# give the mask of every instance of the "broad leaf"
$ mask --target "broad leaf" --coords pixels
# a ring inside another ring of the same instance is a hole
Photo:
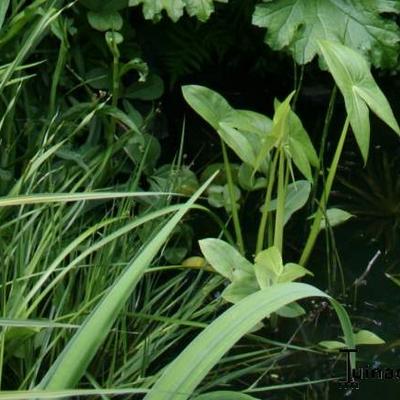
[[[196,85],[182,86],[182,92],[185,99],[188,104],[217,131],[219,127],[219,123],[225,119],[233,110],[233,109],[225,99],[221,95],[214,91],[205,87]]]
[[[162,12],[165,10],[168,15],[174,22],[184,15],[184,8],[190,16],[196,16],[201,21],[206,21],[213,12],[214,10],[214,1],[223,3],[227,3],[228,0],[154,0],[130,0],[128,5],[133,6],[141,4],[143,5],[143,14],[146,19],[159,20],[162,16]]]
[[[275,283],[283,271],[283,264],[281,255],[277,247],[273,246],[269,248],[258,253],[255,259],[255,266],[254,266],[256,277],[261,289],[265,289]]]
[[[332,341],[323,341],[319,342],[319,345],[327,349],[328,350],[338,350],[346,347],[346,344],[342,342],[338,341],[330,340]]]
[[[199,241],[200,248],[208,263],[220,274],[231,281],[235,279],[240,279],[241,277],[254,276],[253,265],[243,257],[237,250],[227,243],[221,240],[209,238],[210,239],[204,239]]]
[[[223,299],[229,302],[234,304],[238,302],[252,294],[256,292],[260,289],[255,278],[254,273],[253,272],[253,276],[246,276],[235,279],[230,285],[228,285],[221,295]]]
[[[296,318],[300,316],[305,314],[306,312],[303,307],[301,307],[298,303],[294,302],[292,303],[287,305],[283,307],[276,311],[276,314],[282,317],[287,318]]]
[[[347,113],[357,142],[365,162],[367,160],[370,138],[369,108],[381,119],[397,133],[400,135],[400,129],[391,109],[390,105],[376,83],[370,71],[369,65],[362,55],[356,51],[352,49],[335,42],[321,41],[319,45],[330,72],[344,97]]]
[[[306,203],[310,194],[311,186],[309,182],[304,180],[299,180],[288,185],[287,193],[285,200],[285,209],[284,224],[286,224],[294,213],[303,207]],[[276,210],[277,201],[275,199],[270,202],[269,210],[271,211]]]
[[[355,339],[355,343],[358,345],[374,345],[383,344],[386,342],[378,336],[372,332],[367,330],[360,330],[359,332],[355,333],[354,337]]]
[[[331,208],[326,211],[326,217],[324,216],[322,220],[321,221],[321,228],[319,229],[325,229],[327,225],[331,227],[333,227],[341,224],[345,222],[354,216],[348,212],[337,208]],[[328,224],[326,222],[326,218],[327,220]]]
[[[123,20],[121,16],[117,11],[109,12],[104,12],[100,13],[100,12],[89,11],[87,14],[88,21],[91,26],[95,29],[101,31],[116,30],[120,30],[123,25]]]
[[[266,316],[293,302],[306,297],[329,297],[328,295],[309,285],[300,283],[285,283],[254,293],[233,306],[226,311],[203,330],[163,372],[144,400],[185,400],[189,398],[195,389],[229,349],[244,335]],[[353,335],[349,318],[345,310],[335,301],[331,300],[340,320],[342,328],[346,337],[346,342],[349,347],[354,347]],[[355,367],[355,360],[353,355],[351,366]]]
[[[399,53],[400,29],[393,20],[381,16],[382,13],[400,13],[400,7],[399,2],[385,0],[264,0],[262,4],[257,5],[253,17],[253,24],[260,27],[267,28],[265,42],[275,50],[288,50],[299,64],[305,64],[311,61],[319,51],[317,41],[321,39],[339,41],[343,41],[345,45],[363,52],[376,67],[382,67],[391,68],[396,67]]]
[[[278,279],[278,283],[290,282],[298,279],[306,275],[307,274],[312,275],[314,274],[305,268],[297,264],[293,263],[287,263],[284,267],[282,274],[280,275]]]

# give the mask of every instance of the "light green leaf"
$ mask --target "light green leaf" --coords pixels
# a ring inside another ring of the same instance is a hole
[[[203,86],[193,85],[182,86],[182,92],[185,99],[188,104],[203,118],[216,130],[218,130],[220,122],[224,120],[233,110],[233,109],[223,97],[216,92]]]
[[[223,140],[237,155],[242,161],[253,166],[253,168],[256,164],[257,153],[250,141],[250,135],[246,135],[238,130],[233,128],[228,124],[224,122],[220,122],[217,130],[220,136]]]
[[[323,341],[319,342],[319,345],[327,349],[328,350],[338,350],[346,347],[346,344],[342,342],[338,341]]]
[[[258,253],[255,259],[255,263],[254,268],[257,280],[259,284],[261,289],[267,288],[276,282],[278,277],[280,276],[283,271],[283,266],[282,257],[277,247],[273,246],[269,248]]]
[[[264,318],[284,306],[305,297],[320,297],[329,298],[328,295],[309,285],[298,283],[287,283],[276,285],[270,288],[259,291],[247,297],[227,310],[203,330],[164,371],[144,400],[184,400],[188,399],[207,374],[236,342]],[[338,314],[343,330],[347,338],[348,345],[354,347],[350,321],[346,312],[342,307],[333,301],[333,305]],[[353,357],[352,367],[355,366]]]
[[[254,275],[252,276],[248,276],[239,278],[235,280],[229,285],[226,288],[221,294],[222,298],[228,302],[235,304],[243,299],[256,292],[260,289],[258,285]]]
[[[395,276],[391,275],[392,274],[385,273],[385,276],[391,280],[393,282],[400,287],[400,279]]]
[[[311,185],[310,182],[303,180],[299,180],[288,185],[287,192],[285,200],[285,209],[284,224],[286,224],[294,213],[303,207],[306,203],[309,197],[311,189]],[[269,210],[271,211],[276,210],[277,199],[271,200]]]
[[[356,345],[374,345],[383,344],[386,342],[378,336],[372,332],[367,330],[360,330],[359,332],[355,333],[354,338],[355,336],[355,341]]]
[[[273,119],[272,124],[271,134],[264,137],[260,147],[257,153],[257,158],[255,164],[255,170],[259,170],[262,164],[267,157],[271,149],[279,143],[284,143],[288,136],[289,128],[289,117],[291,110],[290,103],[295,93],[294,91],[281,103],[276,100],[275,104],[275,111]]]
[[[284,267],[282,274],[280,275],[278,279],[278,283],[290,282],[298,279],[306,275],[306,274],[314,276],[313,275],[313,273],[308,270],[300,265],[293,263],[287,263]]]
[[[346,211],[336,208],[331,208],[326,211],[326,218],[330,227],[333,227],[341,224],[345,222],[349,219],[355,216]],[[325,229],[327,224],[326,225],[325,215],[321,221],[321,224],[320,229]]]
[[[125,303],[151,262],[173,231],[175,227],[192,206],[214,177],[212,177],[185,203],[133,260],[129,264],[108,290],[91,313],[86,318],[83,323],[70,340],[40,383],[38,389],[56,390],[74,387],[85,372],[87,367],[106,338]]]
[[[254,276],[253,265],[241,255],[237,250],[227,243],[218,239],[208,238],[210,239],[204,239],[199,241],[200,248],[204,256],[210,265],[220,274],[231,281],[245,276]]]
[[[296,318],[301,316],[305,314],[306,312],[303,307],[301,307],[298,303],[294,302],[283,307],[276,311],[276,314],[282,317],[287,318]]]
[[[400,13],[400,7],[398,2],[385,0],[264,0],[261,4],[257,5],[253,17],[253,24],[267,29],[265,40],[274,50],[288,50],[299,64],[305,64],[311,61],[319,51],[317,41],[322,39],[335,41],[340,40],[347,46],[361,51],[377,67],[392,68],[397,66],[399,51],[400,30],[395,21],[379,15],[383,13]]]
[[[330,72],[343,95],[349,120],[364,160],[366,162],[368,154],[370,137],[369,111],[368,106],[380,118],[398,134],[400,135],[400,129],[391,109],[390,105],[376,83],[370,71],[369,65],[360,53],[348,47],[342,45],[336,42],[320,41],[319,45]]]
[[[2,28],[5,18],[10,2],[10,0],[2,0],[0,3],[0,29]]]
[[[121,16],[117,11],[109,12],[104,12],[100,13],[100,12],[89,11],[87,14],[89,24],[95,29],[99,31],[117,31],[121,29],[123,25],[123,20]]]
[[[190,16],[196,16],[201,21],[205,22],[214,11],[214,1],[218,1],[226,4],[229,0],[150,0],[130,0],[128,5],[133,6],[143,4],[143,13],[145,18],[155,20],[157,21],[161,19],[163,10],[165,10],[170,18],[175,22],[183,15],[185,9]]]
[[[242,393],[238,392],[226,391],[217,391],[219,392],[215,392],[205,393],[201,395],[194,398],[193,400],[258,400],[258,399],[249,395]]]
[[[261,176],[259,177],[254,176],[253,172],[253,168],[249,165],[245,163],[242,163],[238,171],[238,183],[244,190],[249,191],[253,191],[265,188],[267,187],[268,181],[266,178]]]

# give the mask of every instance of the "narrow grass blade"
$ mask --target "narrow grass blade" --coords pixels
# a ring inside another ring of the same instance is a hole
[[[160,196],[170,196],[174,193],[156,192],[88,192],[86,193],[61,193],[45,194],[23,195],[11,197],[0,197],[0,207],[17,206],[29,204],[52,203],[62,203],[89,200],[100,200],[120,198],[137,197]]]
[[[129,263],[125,270],[111,287],[105,296],[86,319],[81,327],[72,338],[40,383],[38,388],[49,390],[57,390],[74,387],[79,381],[93,357],[107,336],[125,303],[151,262],[170,235],[175,227],[214,178],[216,174],[209,178],[165,225],[131,263]]]
[[[5,391],[0,394],[0,400],[21,400],[38,399],[36,398],[45,399],[52,399],[73,398],[77,398],[77,396],[98,396],[125,395],[142,394],[149,391],[146,389],[111,389],[82,389],[70,390],[48,391],[30,390],[32,391]]]

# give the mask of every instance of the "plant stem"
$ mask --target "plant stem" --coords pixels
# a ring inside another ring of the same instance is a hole
[[[236,238],[237,245],[240,252],[243,256],[245,254],[245,250],[244,245],[238,213],[236,201],[234,193],[234,187],[231,168],[230,165],[226,148],[225,144],[221,138],[221,144],[223,156],[225,172],[226,172],[229,193],[231,205],[233,222]]]
[[[274,239],[274,246],[276,246],[282,255],[283,232],[284,230],[284,219],[286,190],[285,185],[285,155],[281,147],[279,150],[279,158],[278,181],[277,206],[275,222]]]
[[[322,219],[328,200],[332,186],[336,173],[339,161],[343,148],[347,134],[349,126],[349,118],[347,115],[341,134],[331,165],[318,208],[315,214],[314,220],[305,246],[299,262],[300,265],[303,265],[307,262],[315,244],[318,234],[320,230],[320,226]]]
[[[269,209],[269,206],[275,179],[275,174],[277,161],[279,153],[280,152],[276,152],[273,159],[269,173],[268,185],[265,198],[264,204],[262,210],[262,214],[258,230],[257,242],[256,247],[256,255],[263,250],[264,244],[264,240]]]

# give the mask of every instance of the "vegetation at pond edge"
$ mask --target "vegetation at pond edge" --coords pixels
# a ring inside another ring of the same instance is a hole
[[[92,399],[199,400],[325,399],[399,397],[399,382],[395,379],[345,381],[348,371],[379,371],[400,369],[400,265],[399,261],[400,203],[400,103],[400,2],[383,0],[0,0],[0,328],[0,399],[88,398]]]

